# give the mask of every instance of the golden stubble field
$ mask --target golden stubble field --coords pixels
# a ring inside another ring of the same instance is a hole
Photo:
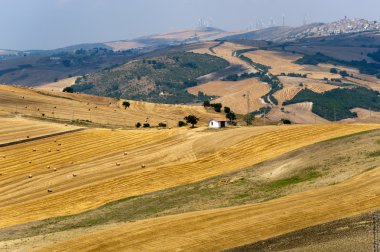
[[[264,103],[261,97],[269,92],[270,88],[268,84],[261,82],[255,78],[248,79],[234,82],[224,81],[214,81],[199,85],[188,89],[188,92],[195,95],[199,92],[203,92],[204,94],[217,96],[220,97],[212,101],[214,103],[222,103],[223,106],[227,106],[231,108],[235,113],[241,114],[245,114],[249,112],[257,110],[264,106]]]
[[[0,167],[2,174],[0,178],[0,209],[2,216],[0,227],[5,227],[37,220],[82,212],[122,198],[139,195],[193,182],[238,170],[278,156],[284,153],[321,141],[376,128],[380,125],[362,124],[330,124],[328,125],[312,125],[253,127],[232,129],[221,131],[212,131],[199,128],[195,130],[182,129],[170,130],[118,130],[114,131],[93,129],[6,147],[1,150],[2,160]]]
[[[97,124],[121,127],[134,127],[137,122],[143,123],[147,121],[153,126],[157,126],[159,122],[164,122],[170,127],[174,127],[186,116],[190,114],[196,114],[200,119],[199,125],[206,125],[209,119],[214,117],[218,117],[218,114],[207,111],[201,106],[176,105],[151,103],[136,101],[130,101],[131,105],[129,109],[124,109],[122,105],[122,101],[116,99],[89,95],[64,93],[56,91],[41,91],[24,88],[2,85],[0,85],[0,112],[7,113],[19,114],[42,119],[47,118],[53,120],[63,120],[68,121],[80,119],[81,120],[88,120],[93,123]]]
[[[379,209],[380,199],[380,189],[378,185],[380,181],[380,168],[377,168],[340,184],[299,193],[262,203],[245,205],[234,207],[195,212],[139,221],[134,223],[129,223],[118,227],[72,239],[64,242],[52,245],[36,251],[93,251],[97,250],[110,251],[219,251],[240,246],[308,227],[335,220],[344,218]]]

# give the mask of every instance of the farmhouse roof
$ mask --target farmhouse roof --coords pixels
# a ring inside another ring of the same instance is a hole
[[[212,121],[225,122],[227,121],[227,119],[221,118],[214,118],[209,121]]]

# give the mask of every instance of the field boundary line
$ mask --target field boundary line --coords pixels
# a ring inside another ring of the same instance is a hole
[[[31,138],[14,141],[0,144],[0,148],[2,147],[6,147],[18,144],[35,141],[38,140],[61,135],[72,133],[86,130],[88,128],[78,128],[80,129],[76,129],[62,132],[53,133],[41,136],[39,136]]]

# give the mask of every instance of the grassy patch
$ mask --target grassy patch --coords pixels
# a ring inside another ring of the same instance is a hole
[[[322,176],[322,173],[313,169],[302,174],[283,179],[277,180],[264,185],[265,190],[268,191],[273,191],[277,190],[282,189],[289,186],[298,184],[303,182],[310,181]]]
[[[380,150],[376,151],[375,151],[368,153],[368,155],[367,156],[371,158],[378,157],[380,156]]]
[[[376,140],[376,144],[380,145],[380,140]]]

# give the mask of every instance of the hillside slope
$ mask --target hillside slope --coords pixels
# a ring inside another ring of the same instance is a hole
[[[228,62],[220,58],[206,54],[184,53],[175,53],[142,60],[134,61],[112,69],[99,72],[79,79],[76,85],[72,86],[75,92],[80,92],[105,96],[128,99],[167,103],[179,103],[194,102],[197,98],[189,94],[185,91],[186,88],[197,85],[197,78],[210,73],[224,69],[229,65]]]

